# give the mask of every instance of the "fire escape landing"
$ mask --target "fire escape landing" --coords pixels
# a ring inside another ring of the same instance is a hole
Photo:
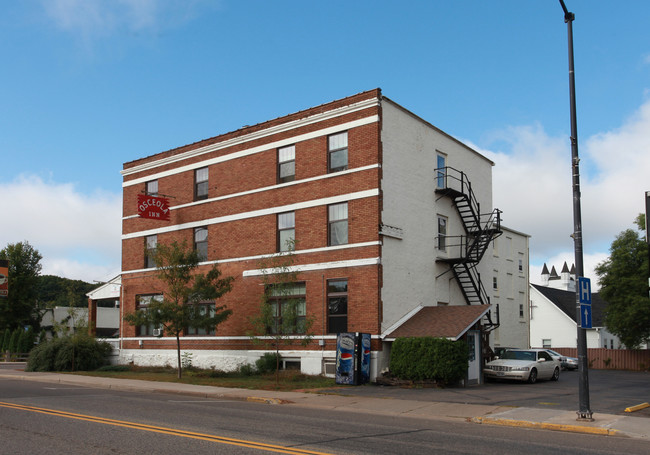
[[[445,257],[438,257],[437,261],[449,264],[458,283],[468,305],[484,305],[490,303],[490,298],[486,292],[476,267],[480,262],[492,241],[503,233],[500,229],[500,210],[496,209],[489,213],[483,214],[480,209],[480,205],[473,192],[471,184],[465,173],[450,167],[436,168],[436,193],[442,197],[449,197],[453,202],[460,216],[464,227],[465,235],[455,236],[438,236],[437,243],[439,250],[447,252]],[[496,310],[496,316],[493,321],[492,310],[486,314],[486,319],[483,324],[484,330],[488,332],[499,326],[498,304]]]

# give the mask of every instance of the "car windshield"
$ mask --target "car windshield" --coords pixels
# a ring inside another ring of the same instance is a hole
[[[503,356],[503,359],[521,360],[536,361],[536,351],[506,351]]]

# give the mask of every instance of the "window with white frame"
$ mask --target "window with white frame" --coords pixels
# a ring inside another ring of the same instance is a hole
[[[545,348],[551,348],[552,346],[551,339],[542,339],[542,347]]]
[[[295,180],[295,145],[292,145],[284,147],[278,149],[278,183],[283,183],[293,181]]]
[[[328,172],[336,172],[348,169],[348,132],[344,132],[328,136]]]
[[[447,217],[438,215],[437,220],[437,225],[438,223],[437,230],[438,234],[437,239],[437,248],[441,251],[446,251],[446,243],[447,231]]]
[[[153,180],[145,183],[145,194],[151,196],[158,196],[158,180]]]
[[[306,330],[306,284],[302,282],[268,286],[266,290],[268,297],[268,303],[271,307],[271,314],[273,318],[272,326],[267,328],[270,334],[275,334],[279,333],[284,334],[303,334]]]
[[[150,311],[150,305],[155,302],[163,302],[163,294],[151,294],[147,295],[136,295],[136,310]],[[139,326],[136,328],[137,336],[162,336],[162,326],[151,324]]]
[[[277,234],[278,251],[290,251],[295,249],[295,212],[287,212],[285,213],[278,214],[277,218],[278,236]]]
[[[446,164],[446,155],[438,153],[436,159],[436,186],[439,188],[446,188],[446,171],[447,173]]]
[[[348,243],[348,202],[344,203],[336,204],[328,206],[328,246],[334,246]]]
[[[151,235],[145,237],[145,268],[152,268],[156,266],[153,256],[155,252],[157,245],[157,235]]]
[[[327,281],[328,320],[328,333],[338,333],[347,332],[348,328],[348,279],[333,279]]]
[[[195,171],[195,185],[194,198],[196,201],[203,200],[208,198],[209,182],[209,170],[207,166],[203,168],[197,169]]]

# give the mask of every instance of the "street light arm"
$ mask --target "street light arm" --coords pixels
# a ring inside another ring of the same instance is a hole
[[[574,13],[568,11],[568,10],[564,2],[564,0],[559,0],[560,3],[565,15],[565,23],[572,22],[575,18],[575,17]]]

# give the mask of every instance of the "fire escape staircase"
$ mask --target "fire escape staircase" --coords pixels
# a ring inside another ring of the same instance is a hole
[[[456,236],[438,236],[438,248],[446,251],[446,257],[438,257],[437,261],[449,264],[458,283],[468,305],[482,305],[490,303],[490,299],[482,283],[480,275],[476,268],[494,239],[503,233],[500,229],[500,210],[496,209],[486,214],[481,213],[479,204],[473,192],[471,184],[465,173],[450,167],[436,168],[436,193],[442,197],[449,197],[453,202],[460,216],[466,235]],[[499,327],[498,308],[496,308],[496,317],[493,322],[491,311],[487,313],[483,326],[487,332]]]

